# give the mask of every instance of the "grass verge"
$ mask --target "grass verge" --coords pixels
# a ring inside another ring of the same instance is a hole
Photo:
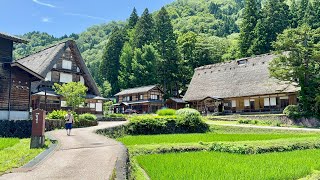
[[[0,175],[7,171],[13,169],[11,168],[16,168],[21,166],[27,163],[34,158],[40,153],[46,149],[44,148],[34,149],[30,149],[30,139],[18,139],[18,143],[14,144],[13,146],[9,146],[0,150]]]

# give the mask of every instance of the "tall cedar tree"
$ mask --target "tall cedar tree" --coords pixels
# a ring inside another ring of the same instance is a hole
[[[298,25],[300,25],[304,24],[304,19],[307,7],[308,7],[309,1],[310,0],[301,0],[299,4],[297,13],[298,17]]]
[[[163,84],[163,88],[166,94],[166,97],[173,95],[174,96],[178,96],[178,89],[179,91],[177,74],[179,61],[179,54],[177,46],[177,39],[173,31],[173,27],[171,23],[170,17],[166,9],[163,6],[156,16],[156,41],[158,52],[162,60],[160,64],[159,69],[160,80]]]
[[[142,48],[143,45],[152,43],[154,40],[154,24],[152,15],[150,14],[149,13],[148,9],[146,8],[137,23],[135,28],[134,45],[137,48]]]
[[[254,29],[256,25],[259,18],[258,13],[258,6],[256,0],[245,0],[245,7],[243,11],[242,24],[241,22],[240,28],[239,47],[240,51],[240,55],[243,57],[245,57],[249,55],[248,51],[255,38],[254,35]]]
[[[128,24],[129,29],[133,29],[136,25],[139,19],[139,16],[138,16],[136,8],[134,6],[134,8],[130,16]]]
[[[298,8],[296,2],[296,0],[292,0],[291,2],[290,9],[290,19],[291,17],[290,26],[292,28],[297,28],[298,26]]]
[[[258,22],[255,28],[254,35],[255,33],[255,40],[254,40],[252,45],[249,50],[249,51],[251,55],[256,54],[261,54],[269,52],[273,49],[271,43],[276,40],[277,34],[282,33],[284,29],[285,29],[289,26],[290,22],[289,17],[289,6],[283,1],[285,0],[268,0],[262,10],[262,16],[260,20],[258,20]]]
[[[278,36],[277,40],[274,44],[275,49],[281,54],[283,52],[290,52],[285,55],[280,55],[279,58],[274,59],[270,64],[269,68],[271,76],[284,81],[289,81],[297,83],[301,89],[299,93],[299,106],[305,116],[311,116],[320,115],[320,112],[315,107],[317,99],[316,96],[320,94],[320,49],[320,40],[319,36],[320,32],[320,28],[313,30],[307,25],[304,25],[295,29],[288,29]]]
[[[135,49],[135,53],[132,65],[133,75],[133,77],[132,82],[133,80],[134,87],[148,85],[155,84],[157,81],[157,67],[159,56],[156,51],[152,45],[144,45],[142,49],[137,48]]]
[[[111,35],[103,53],[102,61],[100,65],[100,69],[101,77],[105,80],[106,80],[111,84],[112,88],[111,94],[115,94],[115,93],[119,92],[120,88],[119,87],[119,79],[118,79],[120,67],[120,59],[121,51],[123,47],[125,40],[125,36],[123,30],[116,27],[113,31]]]
[[[123,47],[120,58],[120,64],[119,81],[120,89],[125,89],[133,87],[132,81],[131,81],[133,73],[132,70],[132,61],[134,54],[133,49],[130,44],[129,42],[126,42]]]

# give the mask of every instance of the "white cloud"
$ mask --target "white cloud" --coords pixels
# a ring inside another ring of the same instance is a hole
[[[49,23],[47,22],[52,22],[52,20],[50,18],[46,17],[42,17],[41,20],[42,22]]]
[[[102,17],[94,16],[93,16],[85,14],[73,13],[65,13],[65,15],[73,16],[77,16],[87,18],[99,20],[106,21],[107,21],[109,20]]]
[[[46,6],[51,8],[55,8],[56,6],[48,3],[44,3],[39,1],[40,0],[32,0],[33,2],[43,6]]]

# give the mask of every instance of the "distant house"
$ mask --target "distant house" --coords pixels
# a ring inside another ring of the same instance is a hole
[[[195,108],[202,112],[223,112],[230,113],[253,112],[268,112],[272,111],[281,112],[288,104],[297,104],[297,92],[299,88],[287,82],[283,82],[270,77],[268,69],[268,65],[277,55],[268,54],[250,58],[245,58],[229,62],[203,66],[195,69],[195,72],[187,91],[183,99],[184,100],[190,103],[191,107]]]
[[[103,101],[107,99],[101,97],[96,84],[87,68],[78,48],[74,40],[68,40],[49,47],[36,53],[18,60],[16,62],[46,78],[46,81],[41,81],[33,82],[31,87],[32,93],[31,100],[31,105],[34,110],[38,108],[46,110],[50,112],[59,109],[68,109],[65,99],[59,95],[55,93],[52,87],[54,83],[59,83],[61,84],[71,82],[82,82],[88,89],[86,97],[85,104],[75,110],[79,113],[84,113],[103,114]]]
[[[165,102],[165,106],[172,109],[176,109],[176,110],[178,109],[185,108],[185,107],[187,103],[188,102],[185,102],[182,98],[178,98],[170,97],[172,98],[168,98]]]
[[[27,41],[14,36],[8,35],[0,32],[0,120],[24,120],[29,119],[30,103],[31,99],[30,95],[31,89],[31,82],[40,80],[44,79],[44,77],[31,69],[25,66],[19,62],[13,62],[13,43],[27,43]]]
[[[123,90],[115,95],[117,100],[117,105],[116,103],[114,107],[116,113],[123,113],[128,109],[136,110],[139,113],[149,113],[156,112],[156,111],[164,106],[163,96],[164,94],[163,92],[158,85],[149,85],[151,86],[146,86],[128,89]]]

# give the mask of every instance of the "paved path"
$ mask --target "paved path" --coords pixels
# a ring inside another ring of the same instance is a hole
[[[208,124],[215,125],[225,126],[238,127],[254,128],[261,129],[268,129],[281,130],[285,130],[302,131],[309,131],[320,132],[320,129],[314,128],[301,128],[285,127],[279,127],[265,126],[249,125],[233,124],[220,124],[212,122],[207,122]]]
[[[115,163],[118,157],[123,153],[124,149],[119,143],[114,140],[105,137],[94,133],[93,130],[116,126],[126,122],[100,122],[99,126],[86,128],[72,129],[71,136],[67,136],[65,130],[56,130],[49,133],[58,140],[60,144],[56,151],[35,167],[27,172],[19,172],[11,173],[0,176],[0,180],[30,180],[57,179],[80,180],[84,179],[93,180],[108,180],[115,166]],[[20,171],[26,171],[26,169],[20,169]]]

